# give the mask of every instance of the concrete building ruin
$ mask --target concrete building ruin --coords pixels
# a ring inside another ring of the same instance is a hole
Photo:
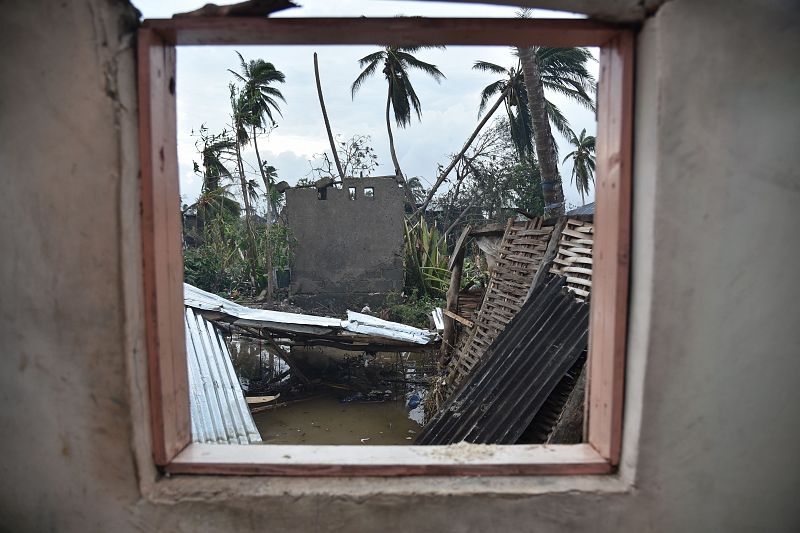
[[[286,221],[297,241],[290,290],[294,298],[313,302],[323,302],[359,308],[372,300],[379,301],[387,292],[403,290],[403,238],[404,194],[393,177],[344,178],[341,188],[328,186],[319,189],[312,187],[286,189]]]

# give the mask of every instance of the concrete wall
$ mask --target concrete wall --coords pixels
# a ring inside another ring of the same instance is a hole
[[[319,199],[316,188],[290,189],[286,191],[286,211],[289,225],[297,242],[292,274],[291,293],[298,295],[312,295],[332,299],[357,302],[372,293],[385,293],[403,288],[403,264],[402,260],[404,203],[404,195],[394,178],[346,178],[341,189],[329,187],[325,191],[325,200]],[[365,195],[365,188],[372,188],[374,196],[370,198]],[[355,188],[355,200],[350,199],[349,188]]]
[[[134,52],[128,39],[127,8],[120,1],[90,0],[80,3],[4,2],[0,29],[0,151],[0,395],[0,529],[11,531],[564,531],[799,531],[796,503],[800,484],[798,376],[800,369],[797,208],[800,204],[798,96],[800,89],[796,52],[800,47],[800,18],[795,2],[672,0],[645,21],[638,41],[633,274],[623,460],[619,475],[609,478],[381,479],[158,478],[150,462],[139,265]]]

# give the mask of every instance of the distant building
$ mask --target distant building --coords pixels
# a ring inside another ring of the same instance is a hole
[[[366,302],[380,300],[388,292],[403,289],[403,241],[404,193],[393,177],[372,177],[368,178],[345,178],[341,188],[331,186],[321,187],[294,188],[286,190],[286,209],[287,223],[297,241],[290,291],[295,298],[305,298],[338,305],[359,304],[359,310]]]

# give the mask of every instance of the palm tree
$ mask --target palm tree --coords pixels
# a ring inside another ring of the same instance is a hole
[[[572,180],[581,195],[581,203],[585,204],[585,194],[589,193],[590,182],[594,184],[594,175],[596,164],[594,152],[595,150],[595,137],[586,135],[585,127],[578,136],[571,132],[570,142],[576,149],[566,155],[562,163],[567,161],[571,157],[573,161]]]
[[[232,123],[234,139],[233,145],[235,153],[245,214],[245,231],[247,242],[247,258],[250,269],[250,278],[254,289],[256,285],[256,274],[258,270],[258,261],[254,231],[252,225],[252,219],[253,213],[251,201],[254,188],[253,180],[248,181],[245,174],[241,150],[250,140],[246,127],[249,114],[244,106],[245,100],[235,85],[229,84]]]
[[[476,61],[472,69],[502,75],[503,77],[485,87],[481,93],[478,115],[480,116],[484,111],[490,98],[499,93],[501,102],[505,104],[512,140],[521,159],[527,159],[533,152],[533,139],[530,116],[527,99],[527,94],[521,69],[517,67],[506,69],[496,64],[484,61]]]
[[[536,152],[542,179],[542,190],[545,203],[545,214],[551,216],[564,215],[564,202],[561,178],[558,171],[557,148],[552,134],[548,112],[548,103],[544,95],[545,88],[557,91],[592,109],[595,105],[588,93],[595,91],[595,82],[584,65],[592,55],[584,48],[559,49],[542,47],[518,47],[517,52],[524,75]],[[527,17],[529,12],[523,11],[521,16]]]
[[[271,184],[269,178],[264,170],[264,164],[261,159],[257,143],[257,130],[263,131],[268,124],[267,119],[272,125],[276,124],[273,111],[282,116],[279,105],[278,100],[286,101],[280,90],[271,85],[275,83],[285,83],[285,75],[276,69],[272,63],[267,62],[262,59],[257,59],[246,62],[237,50],[241,66],[241,74],[229,69],[229,71],[245,85],[239,96],[239,110],[244,126],[250,126],[252,133],[251,137],[255,151],[259,168],[268,198],[270,198]],[[272,202],[267,201],[268,213],[267,219],[271,221],[274,206]]]
[[[390,109],[393,110],[396,122],[399,127],[404,127],[410,124],[412,109],[421,120],[421,103],[410,81],[409,70],[413,68],[419,70],[432,77],[438,82],[445,78],[444,74],[434,65],[417,59],[412,54],[426,48],[432,48],[427,46],[386,46],[385,48],[363,57],[358,61],[362,71],[353,83],[351,89],[351,94],[353,98],[365,81],[376,72],[381,65],[388,87],[385,115],[391,155],[395,170],[396,179],[404,188],[407,200],[413,205],[414,201],[412,193],[406,185],[395,150],[390,118]]]
[[[238,217],[240,209],[239,204],[232,198],[228,189],[229,185],[223,185],[222,180],[232,180],[232,175],[225,165],[225,160],[233,156],[234,142],[227,129],[217,134],[210,134],[207,129],[203,124],[199,132],[200,139],[195,143],[202,160],[202,171],[198,164],[194,162],[194,171],[202,176],[202,183],[201,194],[193,206],[197,208],[198,217],[203,220],[221,213]]]
[[[266,118],[272,125],[276,123],[273,111],[282,116],[279,105],[278,100],[286,101],[280,90],[271,85],[285,82],[285,75],[276,69],[272,63],[267,62],[262,59],[257,59],[246,62],[237,50],[241,66],[241,74],[229,69],[234,76],[245,85],[239,96],[238,111],[241,117],[242,126],[250,126],[259,170],[264,183],[267,202],[267,225],[268,231],[277,212],[272,192],[271,179],[274,175],[274,167],[270,167],[261,160],[257,142],[257,129],[263,131],[268,124]],[[271,299],[273,294],[272,269],[272,262],[271,251],[268,246],[266,252],[267,284],[267,296]],[[267,168],[271,168],[273,172],[267,173]],[[250,192],[255,190],[251,185]]]
[[[484,61],[475,61],[474,69],[497,74],[504,77],[490,84],[482,90],[479,111],[479,116],[484,112],[491,97],[499,93],[499,97],[494,104],[486,113],[460,151],[440,174],[425,200],[414,214],[416,216],[427,208],[438,188],[466,152],[481,130],[501,104],[505,103],[513,141],[521,159],[528,159],[533,152],[534,138],[528,94],[523,72],[520,67],[506,69],[498,65]],[[591,110],[595,109],[594,99],[589,94],[595,92],[596,82],[586,68],[585,63],[592,58],[591,53],[583,48],[562,49],[539,47],[535,53],[541,64],[543,87],[565,95]],[[544,104],[550,123],[568,139],[571,132],[568,121],[553,103],[544,98]],[[557,147],[548,126],[547,133],[554,153],[553,157],[557,157]]]
[[[540,47],[534,52],[541,67],[542,80],[544,88],[563,94],[590,110],[595,111],[595,103],[590,94],[595,91],[595,80],[585,67],[586,62],[592,58],[591,53],[583,48],[575,48],[565,49]],[[519,66],[506,69],[498,65],[484,61],[476,61],[473,68],[477,70],[503,75],[503,77],[487,86],[482,92],[479,110],[479,116],[484,110],[489,99],[497,93],[503,93],[513,141],[521,157],[529,155],[533,152],[533,133],[527,91],[522,70]],[[573,134],[568,121],[557,106],[545,97],[545,108],[550,122],[568,141]],[[553,145],[557,152],[557,147],[553,139]]]

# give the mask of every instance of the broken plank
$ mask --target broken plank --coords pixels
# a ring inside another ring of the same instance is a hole
[[[453,312],[449,310],[445,309],[444,314],[462,324],[470,328],[474,328],[474,323],[468,319],[464,318]]]

